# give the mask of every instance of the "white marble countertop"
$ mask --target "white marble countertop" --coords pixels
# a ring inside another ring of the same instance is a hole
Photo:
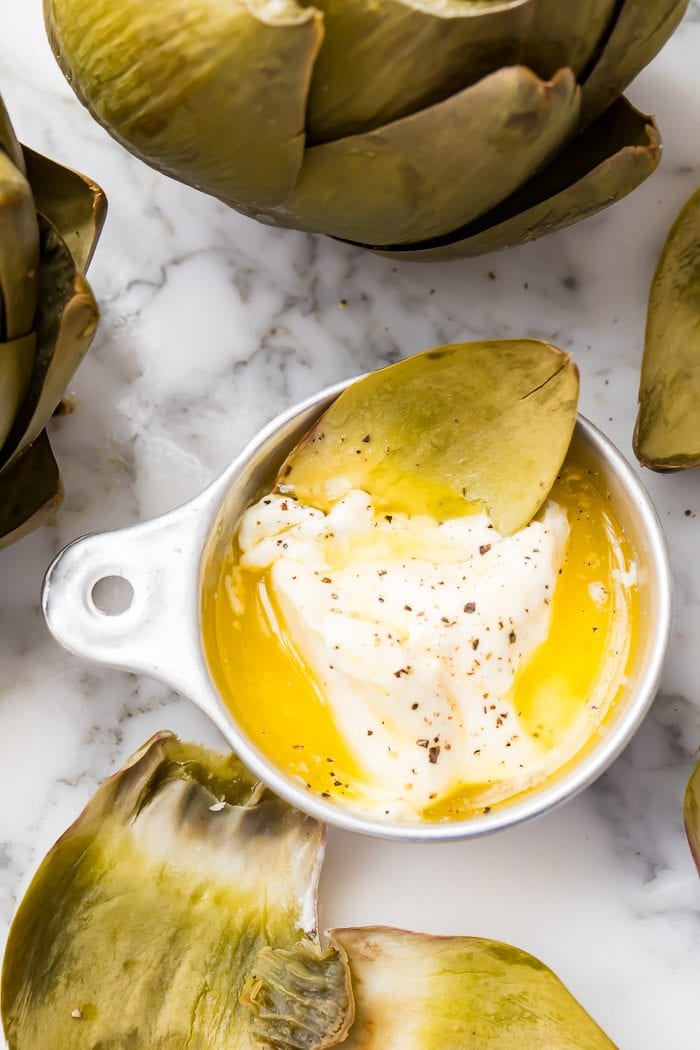
[[[5,929],[24,886],[43,854],[106,776],[155,730],[168,727],[183,737],[222,745],[217,733],[189,702],[150,680],[87,666],[59,650],[46,631],[39,608],[40,579],[53,553],[75,536],[140,520],[175,506],[204,487],[264,421],[300,397],[334,380],[435,344],[481,337],[536,336],[574,350],[582,375],[582,410],[630,456],[647,293],[655,261],[672,219],[700,179],[700,3],[696,1],[675,37],[629,91],[634,103],[658,116],[665,143],[662,167],[642,188],[618,206],[581,225],[515,251],[460,263],[399,266],[323,239],[258,226],[215,202],[156,174],[130,157],[87,116],[61,77],[44,38],[39,1],[1,0],[0,87],[21,140],[88,173],[105,187],[111,212],[89,276],[104,312],[98,339],[74,381],[78,411],[52,424],[52,439],[62,468],[67,500],[56,522],[0,555],[0,919]],[[700,973],[700,887],[682,831],[682,793],[700,744],[700,693],[696,640],[700,630],[700,472],[660,477],[644,472],[670,542],[676,597],[673,639],[658,701],[633,744],[601,780],[573,802],[527,826],[474,842],[417,848],[331,833],[322,892],[324,924],[386,923],[499,938],[531,951],[554,969],[623,1050],[694,1050],[698,1044],[697,998]]]

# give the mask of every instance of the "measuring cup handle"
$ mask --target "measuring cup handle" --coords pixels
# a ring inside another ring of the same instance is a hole
[[[147,673],[184,692],[204,708],[211,688],[202,664],[199,631],[199,574],[203,537],[200,506],[189,504],[163,517],[116,531],[86,536],[68,545],[49,567],[43,584],[42,603],[46,622],[55,639],[65,648],[79,657],[126,670]],[[95,586],[110,576],[124,579],[132,590],[131,600],[123,611],[111,613],[96,605]]]

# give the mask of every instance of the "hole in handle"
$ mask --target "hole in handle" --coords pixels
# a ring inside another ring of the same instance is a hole
[[[127,611],[133,603],[134,595],[134,589],[131,583],[123,577],[115,575],[110,575],[102,578],[95,583],[92,589],[91,598],[96,608],[105,615],[114,616],[120,615]]]

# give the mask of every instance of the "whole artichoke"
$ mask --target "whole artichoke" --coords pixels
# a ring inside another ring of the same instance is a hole
[[[0,547],[8,545],[47,519],[62,497],[58,469],[44,428],[59,404],[67,384],[91,343],[98,319],[98,310],[91,291],[83,276],[105,217],[106,203],[103,191],[92,182],[19,144],[0,97]]]
[[[686,0],[337,0],[122,0],[45,0],[46,25],[59,64],[81,99],[111,134],[147,163],[267,223],[327,234],[408,260],[472,255],[523,242],[588,216],[634,189],[658,164],[661,143],[653,122],[622,99],[620,93],[661,47],[683,15]]]

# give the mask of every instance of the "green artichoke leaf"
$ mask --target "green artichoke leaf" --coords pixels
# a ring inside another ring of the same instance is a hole
[[[19,143],[16,136],[7,111],[1,96],[0,97],[0,150],[4,151],[14,165],[22,174],[26,174],[24,167],[24,162],[22,148]]]
[[[307,116],[308,142],[319,143],[371,130],[439,102],[500,67],[516,64],[533,0],[511,0],[507,2],[484,2],[480,0],[313,0],[313,6],[323,11],[324,39],[314,67]]]
[[[579,91],[570,70],[561,70],[551,82],[544,82],[525,67],[506,67],[446,100],[379,129],[308,149],[295,190],[283,206],[270,212],[292,226],[371,245],[403,244],[445,234],[479,216],[500,201],[549,160],[575,128],[579,110]]]
[[[700,763],[691,777],[686,789],[684,803],[684,817],[686,831],[690,847],[695,863],[700,875]]]
[[[638,112],[626,99],[619,99],[592,125],[578,135],[555,159],[548,167],[526,183],[501,204],[474,222],[455,231],[448,236],[416,245],[400,246],[379,252],[387,257],[421,262],[475,256],[528,242],[589,217],[630,193],[654,171],[661,157],[661,141],[653,118]]]
[[[578,393],[578,372],[569,355],[549,344],[533,340],[506,340],[449,345],[420,353],[355,381],[338,397],[286,459],[277,476],[280,490],[325,511],[331,506],[339,481],[368,492],[382,509],[412,513],[430,513],[437,517],[466,514],[476,505],[488,513],[499,532],[510,534],[528,523],[544,503],[566,456],[575,424]]]
[[[36,348],[36,337],[33,332],[22,338],[0,344],[0,450],[4,444],[11,430],[18,411],[25,397],[30,380]]]
[[[87,270],[106,217],[107,201],[103,190],[90,179],[24,146],[27,176],[30,184],[37,211],[42,214],[61,236],[73,257],[77,269],[84,274]]]
[[[319,1050],[342,1038],[353,1017],[347,972],[337,951],[333,966],[317,944],[315,900],[324,839],[322,826],[279,800],[249,775],[234,756],[221,756],[160,733],[139,750],[124,768],[100,788],[83,813],[44,859],[18,910],[10,931],[2,975],[2,1014],[9,1050],[92,1050],[109,1047],[145,1047],[154,1050],[260,1050],[261,1046]],[[307,972],[294,968],[294,1018],[265,1017],[266,982],[273,979],[263,948],[289,951],[290,969],[303,958]],[[345,1017],[338,1008],[325,1012],[311,997],[319,985],[318,970],[345,996]],[[285,1032],[304,1031],[303,1042],[284,1041]],[[251,1009],[250,999],[260,996],[261,1010]]]
[[[140,0],[91,0],[45,0],[44,13],[51,44],[62,71],[98,121],[119,141],[153,167],[235,205],[260,206],[274,204],[288,195],[303,159],[305,110],[312,69],[322,35],[322,15],[312,8],[303,9],[292,0],[151,0],[146,5]]]
[[[617,0],[588,0],[584,3],[564,3],[560,0],[533,0],[530,11],[530,18],[527,35],[520,61],[544,77],[551,77],[556,70],[565,66],[571,69],[578,78],[591,60],[604,37],[618,6]]]
[[[47,434],[44,430],[0,475],[0,549],[9,546],[39,526],[51,520],[63,497],[57,465],[50,446]]]
[[[349,958],[356,1003],[356,1019],[343,1050],[541,1050],[615,1050],[614,1045],[551,970],[534,957],[514,947],[486,939],[463,937],[439,937],[399,930],[376,928],[330,930],[332,939],[344,948]]]
[[[40,216],[41,243],[36,324],[36,353],[24,403],[13,428],[0,454],[0,477],[8,464],[38,437],[58,405],[73,374],[90,346],[99,318],[98,308],[89,286],[77,269],[73,258],[65,243],[53,226]]]
[[[0,149],[0,343],[26,336],[32,331],[37,299],[37,274],[39,258],[39,232],[31,189],[21,168],[16,166],[9,153]]]
[[[670,471],[700,466],[700,187],[686,203],[672,227],[658,263],[651,287],[639,395],[639,409],[634,438],[635,453],[643,465],[659,471]]]
[[[688,6],[688,0],[623,0],[621,8],[611,27],[611,31],[599,56],[583,85],[581,119],[585,127],[604,111],[626,88],[634,78],[653,58],[671,35],[682,18]]]

